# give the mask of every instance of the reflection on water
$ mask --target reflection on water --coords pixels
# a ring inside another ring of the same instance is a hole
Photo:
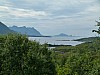
[[[72,40],[79,39],[83,37],[29,37],[30,40],[36,40],[36,41],[41,43],[39,44],[49,43],[47,44],[58,45],[73,45],[74,46],[78,44],[81,44],[83,42],[75,41],[70,41]]]

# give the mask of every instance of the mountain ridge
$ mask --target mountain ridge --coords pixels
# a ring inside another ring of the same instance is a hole
[[[9,29],[4,23],[0,22],[0,34],[5,34],[12,33],[16,33],[14,31]]]
[[[33,27],[28,27],[24,26],[20,27],[16,26],[11,26],[13,27],[9,27],[10,29],[19,33],[28,35],[29,36],[42,36],[42,34]]]

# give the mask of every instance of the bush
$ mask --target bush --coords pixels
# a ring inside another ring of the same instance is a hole
[[[50,57],[51,53],[47,48],[46,45],[41,45],[37,42],[28,40],[29,39],[25,36],[19,34],[15,35],[14,34],[10,34],[8,35],[4,35],[0,36],[0,75],[55,75],[56,73],[54,63],[52,62],[52,58]]]

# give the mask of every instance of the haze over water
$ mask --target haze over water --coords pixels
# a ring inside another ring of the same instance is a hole
[[[83,37],[29,37],[30,40],[35,40],[39,42],[41,43],[39,44],[49,43],[47,44],[58,45],[70,45],[74,46],[82,43],[83,42],[75,41],[70,41],[72,40],[79,39]]]

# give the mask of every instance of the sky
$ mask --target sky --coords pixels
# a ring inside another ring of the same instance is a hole
[[[13,25],[20,26],[33,27],[38,30],[41,34],[46,35],[56,35],[62,33],[69,34],[67,35],[82,36],[94,36],[97,34],[93,33],[92,34],[92,30],[98,28],[94,26],[96,25],[96,24],[95,20],[99,20],[100,14],[100,0],[0,0],[0,21],[7,25],[8,27]]]

